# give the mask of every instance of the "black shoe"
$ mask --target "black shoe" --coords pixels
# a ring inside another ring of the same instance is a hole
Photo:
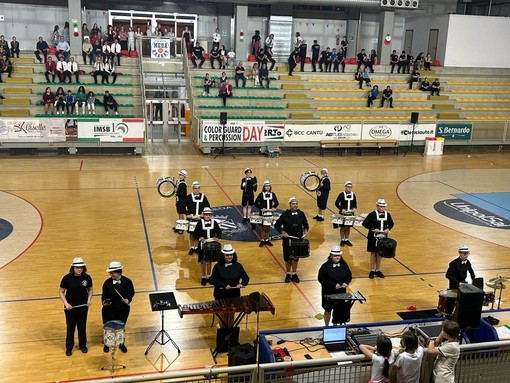
[[[380,278],[385,278],[385,276],[380,270],[376,270],[378,271],[375,271],[375,275]]]
[[[345,245],[345,241],[343,240],[341,240],[340,245],[342,247],[346,246]]]
[[[109,347],[105,345],[103,348],[103,352],[106,353],[107,353],[111,350],[110,349]]]
[[[348,240],[346,240],[345,243],[346,245],[351,247],[354,245]]]
[[[371,270],[368,277],[371,279],[374,279],[375,275],[375,273],[372,269],[372,272]]]
[[[324,218],[323,217],[319,217],[315,220],[320,221],[324,221]]]
[[[266,243],[266,245],[273,246],[273,243],[271,241],[267,240]]]
[[[290,274],[286,274],[285,281],[285,283],[290,283],[291,279],[291,275]]]
[[[66,353],[65,351],[66,356],[71,356],[72,354],[72,350],[66,350]]]
[[[201,282],[200,282],[202,286],[206,286],[207,282],[207,279],[204,277],[202,277],[201,280]]]
[[[128,350],[126,346],[124,345],[126,344],[121,344],[120,346],[119,344],[119,349],[120,349],[122,353],[127,353]]]
[[[319,216],[317,215],[312,218],[315,219],[315,220],[319,218]]]
[[[300,283],[300,280],[297,274],[293,274],[292,277],[292,281],[296,283]]]
[[[260,241],[259,246],[259,247],[263,247],[265,243],[264,241]]]
[[[188,252],[188,255],[191,255],[189,256],[193,255],[194,251],[193,247],[192,249],[191,247]]]
[[[81,346],[83,347],[80,347],[81,352],[85,354],[86,353],[88,353],[88,348],[85,346]]]
[[[177,232],[178,230],[174,227],[172,228],[173,232]]]

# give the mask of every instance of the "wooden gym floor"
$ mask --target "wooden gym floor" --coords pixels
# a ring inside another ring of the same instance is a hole
[[[179,169],[188,170],[188,186],[195,180],[199,181],[212,206],[240,205],[239,183],[245,167],[252,167],[260,182],[269,178],[284,210],[290,196],[296,196],[310,223],[311,257],[299,261],[300,284],[285,284],[280,241],[273,247],[258,248],[258,242],[231,242],[252,279],[243,296],[255,291],[265,292],[276,306],[276,315],[260,313],[260,330],[323,325],[315,316],[320,311],[320,286],[316,279],[319,266],[324,262],[331,246],[338,243],[339,233],[331,227],[329,215],[335,211],[334,202],[345,181],[352,180],[359,203],[358,212],[371,212],[378,198],[385,198],[396,225],[391,236],[398,241],[397,258],[383,261],[382,269],[387,279],[368,279],[368,259],[364,229],[352,231],[351,237],[354,247],[342,249],[354,275],[350,290],[363,293],[368,302],[353,305],[351,323],[400,319],[396,313],[412,305],[419,309],[431,309],[437,306],[439,290],[448,288],[444,273],[450,260],[457,256],[457,244],[466,243],[471,249],[470,259],[477,275],[489,279],[501,275],[510,277],[510,243],[508,230],[482,227],[447,218],[434,211],[434,204],[458,194],[510,192],[510,154],[503,152],[477,153],[448,153],[441,157],[423,157],[414,151],[403,156],[365,154],[360,157],[350,154],[344,157],[286,154],[277,159],[258,156],[203,156],[188,146],[151,148],[145,156],[1,157],[0,165],[0,227],[13,233],[0,241],[0,382],[48,382],[108,377],[110,373],[100,368],[110,363],[109,355],[102,352],[102,333],[99,295],[109,261],[122,261],[125,275],[133,280],[137,291],[125,333],[128,354],[118,354],[118,362],[127,366],[113,375],[136,375],[199,367],[214,364],[208,348],[215,346],[215,327],[211,328],[211,316],[191,315],[180,318],[176,311],[166,311],[165,327],[182,350],[180,357],[171,342],[164,346],[155,345],[145,358],[144,351],[159,330],[161,323],[159,313],[150,311],[149,293],[173,291],[180,304],[212,300],[212,288],[199,286],[200,274],[196,256],[189,256],[187,235],[178,236],[171,231],[176,218],[174,199],[160,198],[154,185],[160,176],[176,176]],[[95,295],[88,319],[88,355],[75,350],[71,357],[64,356],[65,320],[58,294],[59,281],[68,270],[73,257],[83,257],[94,282]],[[315,194],[305,191],[300,184],[300,176],[307,171],[317,171],[328,167],[333,187],[329,200],[329,211],[323,223],[311,219],[316,213]],[[241,325],[240,343],[251,342],[256,334],[256,315],[251,315]],[[221,354],[217,363],[226,364],[225,354]],[[501,211],[508,213],[508,198]],[[504,290],[502,307],[509,307],[505,300]]]

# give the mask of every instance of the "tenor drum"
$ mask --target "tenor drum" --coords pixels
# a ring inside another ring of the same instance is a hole
[[[175,229],[179,231],[187,231],[189,227],[189,221],[187,220],[176,220]]]
[[[157,190],[160,195],[165,198],[169,198],[173,196],[176,192],[176,184],[175,180],[171,177],[164,177],[158,179],[156,184]]]
[[[291,253],[291,257],[294,258],[305,258],[310,256],[309,243],[310,242],[306,239],[291,239],[290,241]]]
[[[356,217],[355,216],[351,214],[352,215],[343,215],[343,225],[346,226],[354,226],[355,221]]]
[[[332,214],[331,217],[331,221],[333,225],[334,228],[337,228],[338,226],[343,224],[343,216],[339,214]]]
[[[255,224],[262,224],[262,216],[257,213],[251,213],[250,216],[250,223]]]
[[[394,258],[396,255],[396,251],[397,243],[394,239],[390,238],[382,238],[377,241],[377,250],[378,256],[385,258]]]
[[[354,226],[362,226],[362,224],[368,214],[364,213],[355,217]]]
[[[272,226],[274,221],[273,220],[273,215],[271,211],[267,211],[269,212],[263,212],[262,219],[262,225],[265,226]]]
[[[442,290],[438,291],[438,303],[437,310],[441,313],[447,315],[453,315],[455,307],[455,302],[458,294],[458,290],[448,289],[450,290]]]
[[[203,257],[204,261],[213,262],[217,262],[220,254],[221,252],[221,244],[215,241],[211,241],[209,242],[205,242],[202,247]]]
[[[189,225],[188,230],[189,233],[193,233],[194,232],[199,221],[195,220],[191,220],[193,221],[189,221]]]
[[[302,187],[306,189],[308,191],[314,191],[318,189],[320,184],[320,180],[319,176],[312,171],[310,171],[302,174],[300,179],[300,183]]]
[[[103,325],[104,337],[103,341],[105,346],[112,347],[117,347],[124,343],[124,322],[116,320],[112,320],[107,322]]]

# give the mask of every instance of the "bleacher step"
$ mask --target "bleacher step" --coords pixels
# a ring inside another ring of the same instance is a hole
[[[279,75],[278,79],[281,81],[301,81],[301,77],[300,76],[296,76],[292,75],[293,76],[285,75]]]
[[[303,93],[285,93],[283,97],[285,99],[307,99],[307,95]]]
[[[443,100],[449,100],[449,96],[447,95],[435,96],[429,95],[427,98],[427,99],[432,101]]]
[[[287,90],[303,90],[305,89],[304,84],[282,84],[282,89]]]
[[[4,105],[30,105],[30,99],[26,98],[5,98],[3,102]]]
[[[287,103],[287,108],[290,109],[306,109],[310,108],[310,104],[308,103]]]
[[[4,94],[30,94],[32,93],[31,88],[23,87],[24,88],[18,87],[5,87],[3,91]]]
[[[0,111],[0,116],[7,117],[23,117],[30,116],[30,111],[27,109],[4,109]]]
[[[313,119],[313,113],[300,112],[298,113],[291,113],[289,114],[289,118],[294,119]]]
[[[13,58],[11,59],[14,65],[15,64],[22,64],[20,63],[27,64],[34,64],[35,61],[33,57],[32,58],[28,57],[21,57],[19,58]]]
[[[34,73],[34,71],[32,67],[14,67],[13,72],[14,73],[18,73],[29,74]]]
[[[432,109],[455,109],[455,105],[453,104],[432,104]]]
[[[7,77],[5,78],[4,79],[5,83],[10,83],[10,84],[14,83],[23,84],[31,84],[33,83],[33,79],[29,77]]]
[[[437,119],[458,119],[460,118],[460,114],[458,113],[439,113],[436,115]]]

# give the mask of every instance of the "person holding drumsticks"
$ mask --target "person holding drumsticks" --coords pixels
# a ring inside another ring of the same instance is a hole
[[[260,211],[261,215],[269,212],[273,213],[275,211],[279,204],[276,194],[272,192],[272,188],[271,184],[269,180],[265,180],[263,185],[263,189],[254,202],[254,204]],[[262,247],[265,245],[273,246],[270,240],[270,234],[271,226],[265,225],[261,225],[261,240],[258,247]]]
[[[367,251],[370,252],[370,267],[369,278],[372,279],[376,276],[380,278],[386,278],[380,269],[381,259],[377,252],[377,244],[379,237],[387,237],[390,231],[394,227],[394,223],[390,214],[386,209],[387,205],[384,199],[378,199],[376,205],[376,209],[367,215],[362,224],[362,226],[368,229],[367,240]]]
[[[318,214],[312,218],[318,221],[324,221],[324,212],[327,208],[327,204],[329,196],[329,193],[331,189],[331,184],[328,175],[328,170],[324,167],[320,172],[319,186],[316,191],[318,212]]]
[[[225,244],[217,263],[214,267],[210,278],[210,282],[214,287],[213,295],[215,299],[221,299],[237,297],[241,297],[240,289],[246,287],[248,284],[250,279],[241,263],[239,263],[237,255],[231,244]],[[220,315],[222,319],[220,325],[222,327],[231,327],[234,320],[235,313],[229,313]]]
[[[176,194],[176,209],[178,214],[179,220],[186,220],[186,198],[188,194],[187,191],[187,185],[185,179],[188,174],[186,170],[180,170],[178,174],[179,175],[179,179],[177,183]],[[174,226],[173,231],[175,232],[179,232],[180,235],[184,232],[181,230],[177,230]]]
[[[219,242],[222,236],[222,232],[219,223],[212,219],[212,211],[209,207],[205,207],[202,212],[203,218],[198,223],[193,235],[194,239],[199,241],[198,260],[201,267],[201,285],[205,287],[211,275],[212,261],[216,261],[216,259],[212,260],[208,254],[204,254],[204,246],[206,241],[210,241]],[[218,253],[221,248],[218,243]]]
[[[92,279],[87,272],[86,265],[82,258],[74,258],[68,273],[61,280],[59,291],[59,295],[64,305],[64,311],[66,319],[66,355],[71,357],[74,346],[74,339],[75,327],[78,331],[79,347],[83,354],[88,352],[87,345],[86,327],[87,321],[88,309],[91,304],[93,293],[93,288]]]
[[[338,208],[339,214],[346,216],[347,215],[354,215],[356,211],[357,207],[357,202],[356,197],[352,190],[353,185],[351,181],[346,181],[344,185],[345,190],[339,194],[335,202],[335,206]],[[343,223],[339,225],[340,229],[340,246],[353,246],[349,239],[352,225],[344,225]]]
[[[320,268],[318,274],[318,280],[321,285],[322,305],[324,309],[324,316],[325,326],[329,326],[333,311],[333,325],[337,325],[346,323],[350,321],[350,315],[351,303],[344,300],[334,300],[326,299],[325,295],[346,293],[346,288],[352,280],[352,274],[348,265],[342,257],[342,252],[339,246],[333,246],[330,251],[328,259]]]
[[[103,325],[109,321],[116,320],[123,322],[125,326],[130,313],[130,305],[135,294],[133,283],[130,279],[122,275],[123,270],[121,262],[115,261],[111,261],[107,270],[105,271],[111,275],[103,284],[101,300],[103,305],[102,310],[102,317]],[[124,343],[118,346],[123,353],[127,353],[127,348]],[[110,352],[109,347],[105,345],[102,350],[105,352]]]
[[[283,260],[284,258],[286,269],[286,274],[285,283],[290,283],[291,280],[296,283],[301,282],[297,274],[298,258],[292,256],[291,239],[300,239],[308,233],[309,225],[306,216],[303,211],[299,210],[298,205],[298,201],[296,197],[291,197],[289,200],[289,209],[284,212],[278,219],[275,224],[275,228],[282,236]]]
[[[254,176],[251,168],[247,168],[244,170],[245,176],[241,181],[240,189],[242,190],[242,202],[241,204],[243,208],[243,222],[249,222],[252,207],[254,204],[254,194],[257,190],[257,178]]]
[[[446,277],[449,281],[449,289],[458,289],[460,283],[467,283],[466,280],[468,271],[470,275],[473,282],[475,279],[475,274],[471,264],[468,258],[470,251],[469,247],[464,244],[458,246],[458,257],[450,262],[446,273]]]
[[[200,192],[200,185],[198,181],[194,181],[192,184],[192,192],[186,198],[186,215],[189,220],[197,220],[200,215],[205,207],[210,207],[210,204],[207,198],[204,194]],[[194,252],[198,252],[198,241],[194,237],[191,231],[188,229],[190,236],[189,240],[190,246],[189,250],[188,255],[192,255]],[[190,224],[191,227],[191,221]]]

